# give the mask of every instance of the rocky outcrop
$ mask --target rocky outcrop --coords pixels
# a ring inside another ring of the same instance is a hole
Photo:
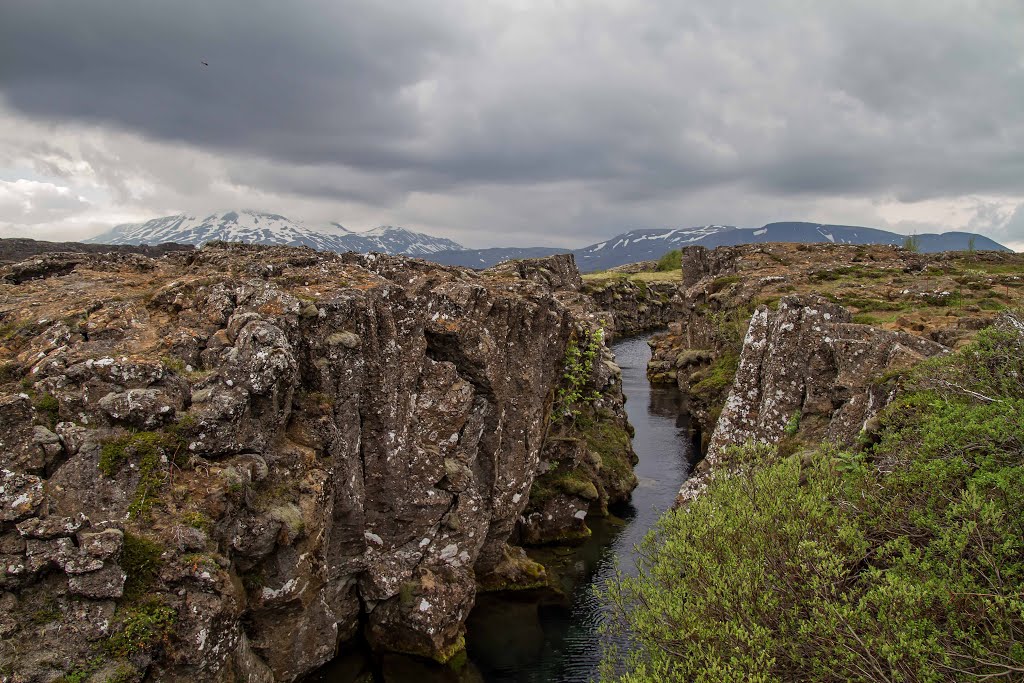
[[[55,253],[97,254],[102,253],[137,253],[156,258],[173,251],[190,251],[195,248],[191,245],[168,243],[149,245],[118,245],[88,244],[76,242],[53,242],[36,240],[25,238],[0,238],[0,263],[16,263],[28,260],[32,257]]]
[[[592,366],[586,368],[588,379],[583,391],[584,396],[572,414],[560,416],[554,410],[549,422],[537,477],[531,489],[529,502],[520,519],[519,542],[529,545],[578,542],[588,538],[591,532],[585,521],[589,513],[608,514],[608,505],[627,500],[638,482],[632,468],[638,461],[630,440],[634,432],[626,417],[621,392],[621,372],[606,347],[599,343]]]
[[[711,435],[732,385],[750,316],[762,304],[773,310],[784,296],[819,296],[848,310],[856,321],[885,331],[922,337],[951,348],[966,344],[977,330],[991,323],[1000,310],[1024,302],[1024,255],[991,252],[919,254],[886,245],[779,244],[722,247],[711,250],[701,247],[685,247],[681,253],[682,283],[677,317],[667,325],[667,331],[652,337],[653,356],[647,370],[651,381],[675,383],[689,399],[689,407],[707,437]]]
[[[446,660],[461,650],[463,625],[483,576],[495,583],[537,580],[539,572],[510,542],[564,527],[563,514],[530,516],[535,477],[568,462],[588,477],[594,491],[558,492],[571,505],[628,497],[632,482],[620,469],[633,453],[626,442],[607,465],[584,448],[556,443],[548,414],[562,384],[569,340],[596,329],[599,319],[569,255],[513,264],[480,273],[398,257],[324,254],[302,249],[215,245],[155,260],[135,255],[48,256],[46,278],[8,277],[0,287],[0,421],[0,635],[0,668],[11,681],[47,681],[61,675],[100,680],[294,680],[330,659],[361,627],[374,648]],[[615,367],[603,345],[585,380],[591,429],[627,430]]]
[[[609,340],[627,337],[665,327],[670,321],[679,319],[681,312],[680,286],[676,281],[657,281],[648,283],[641,279],[632,279],[624,277],[615,277],[607,279],[588,280],[582,290],[593,299],[602,313]]]
[[[885,379],[928,358],[949,351],[938,343],[908,334],[852,323],[850,312],[818,296],[784,296],[774,311],[763,305],[754,312],[745,336],[734,381],[710,441],[707,456],[679,493],[682,503],[701,492],[715,468],[727,459],[727,448],[749,442],[777,444],[785,437],[812,443],[824,441],[850,445],[876,415],[893,398],[893,384]]]

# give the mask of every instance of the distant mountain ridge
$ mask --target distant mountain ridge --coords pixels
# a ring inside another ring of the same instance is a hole
[[[292,246],[305,246],[324,251],[346,252],[351,251],[366,253],[371,251],[416,256],[423,256],[442,251],[457,251],[465,248],[451,240],[392,226],[382,226],[366,232],[353,232],[336,223],[320,226],[312,226],[275,214],[246,210],[227,212],[198,217],[183,214],[158,218],[143,223],[117,225],[109,231],[84,241],[95,244],[145,244],[174,243],[198,245],[213,241],[226,241],[256,244],[276,244]]]
[[[872,228],[803,222],[778,222],[764,225],[760,228],[739,228],[734,226],[712,225],[678,229],[651,229],[633,230],[582,248],[571,250],[553,248],[530,250],[519,248],[450,251],[431,254],[430,259],[444,264],[483,268],[510,258],[520,258],[519,252],[530,251],[533,256],[570,252],[574,254],[578,266],[582,272],[593,272],[629,263],[654,259],[673,249],[697,245],[710,248],[741,244],[775,242],[857,244],[886,244],[902,246],[907,239],[906,235]],[[1002,245],[982,235],[960,232],[915,235],[919,252],[932,252],[969,249],[972,245],[977,250],[1011,251]]]
[[[402,254],[426,258],[437,263],[475,268],[485,268],[510,259],[538,257],[559,253],[573,253],[581,271],[590,272],[656,258],[673,249],[694,245],[711,248],[728,245],[773,242],[904,245],[907,235],[873,228],[805,222],[774,222],[755,229],[723,225],[710,225],[687,228],[632,230],[594,244],[576,249],[549,247],[499,247],[483,249],[467,249],[451,240],[392,226],[383,226],[364,232],[353,232],[336,223],[312,226],[275,214],[252,211],[231,211],[200,218],[186,215],[168,216],[137,224],[125,224],[85,241],[93,244],[138,245],[170,242],[197,245],[216,240],[309,247],[323,251]],[[1011,251],[986,236],[963,232],[915,235],[919,251],[930,252],[967,249]]]

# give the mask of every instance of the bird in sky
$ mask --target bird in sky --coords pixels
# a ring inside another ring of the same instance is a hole
[[[209,65],[207,61],[201,60],[201,63],[204,67],[208,67]]]

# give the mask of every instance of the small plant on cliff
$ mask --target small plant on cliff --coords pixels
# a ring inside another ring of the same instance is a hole
[[[122,559],[120,563],[126,575],[126,581],[124,587],[124,596],[127,601],[139,600],[151,589],[161,565],[163,548],[155,542],[149,539],[130,532],[124,532]]]
[[[168,640],[173,626],[177,619],[177,611],[155,600],[151,600],[125,613],[119,630],[110,637],[106,644],[107,651],[112,655],[118,657],[128,657],[151,648]]]
[[[33,402],[33,406],[44,423],[52,428],[59,419],[59,403],[57,398],[51,394],[44,393],[37,396]]]
[[[142,517],[148,514],[165,482],[164,462],[169,468],[183,450],[183,441],[177,433],[145,431],[113,438],[103,444],[98,464],[100,470],[106,477],[114,477],[129,460],[138,460],[139,481],[133,498],[128,509],[129,515],[133,517]]]
[[[604,337],[603,329],[599,327],[593,330],[585,330],[572,336],[567,343],[563,364],[562,384],[556,394],[552,412],[552,421],[557,423],[567,419],[573,420],[580,415],[580,406],[595,399],[597,395],[585,393],[586,385],[593,371]]]

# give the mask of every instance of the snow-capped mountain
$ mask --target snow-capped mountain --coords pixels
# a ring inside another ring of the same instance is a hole
[[[595,244],[573,250],[562,248],[521,248],[470,250],[434,253],[429,258],[444,264],[483,268],[513,258],[532,257],[569,252],[573,253],[580,271],[591,272],[640,261],[656,259],[672,249],[693,245],[709,247],[768,242],[791,242],[802,243],[829,242],[843,244],[881,244],[904,245],[906,235],[871,228],[802,222],[779,222],[767,224],[759,228],[742,228],[720,225],[711,225],[689,228],[633,230]],[[971,245],[978,250],[1008,250],[1003,246],[982,235],[959,232],[916,235],[919,251],[926,252],[969,249]]]
[[[366,253],[372,251],[394,254],[421,256],[441,251],[462,250],[462,245],[450,240],[391,226],[382,226],[366,232],[353,232],[336,223],[320,226],[313,226],[275,214],[252,211],[230,211],[202,217],[179,215],[158,218],[139,224],[122,224],[85,242],[91,243],[114,244],[156,244],[168,242],[198,245],[217,240],[259,244],[271,244],[309,247],[320,250],[342,252],[353,251]]]
[[[872,228],[801,222],[780,222],[767,224],[759,228],[741,228],[723,225],[709,225],[687,228],[633,230],[585,247],[575,249],[546,247],[466,249],[453,241],[393,226],[383,226],[364,232],[353,232],[336,223],[320,226],[312,226],[275,214],[247,211],[231,211],[202,217],[181,215],[158,218],[139,224],[125,224],[85,241],[91,243],[126,245],[174,243],[198,245],[215,240],[311,247],[320,250],[342,252],[377,252],[425,257],[438,263],[476,268],[485,268],[510,259],[546,256],[557,253],[573,252],[581,272],[591,272],[640,261],[656,259],[672,249],[693,245],[709,247],[753,243],[776,242],[860,244],[904,244],[906,235]],[[928,252],[974,248],[980,250],[1008,250],[985,236],[959,232],[916,235],[919,251]]]
[[[573,251],[579,268],[583,271],[593,271],[639,261],[656,259],[671,250],[694,244],[704,244],[707,239],[720,234],[738,230],[734,226],[714,225],[680,229],[666,229],[634,230],[595,244]]]
[[[381,226],[362,233],[350,233],[375,245],[368,249],[353,249],[353,251],[375,251],[393,254],[422,255],[451,250],[465,250],[462,246],[448,239],[434,237],[423,233],[414,232],[401,227],[391,226]]]

